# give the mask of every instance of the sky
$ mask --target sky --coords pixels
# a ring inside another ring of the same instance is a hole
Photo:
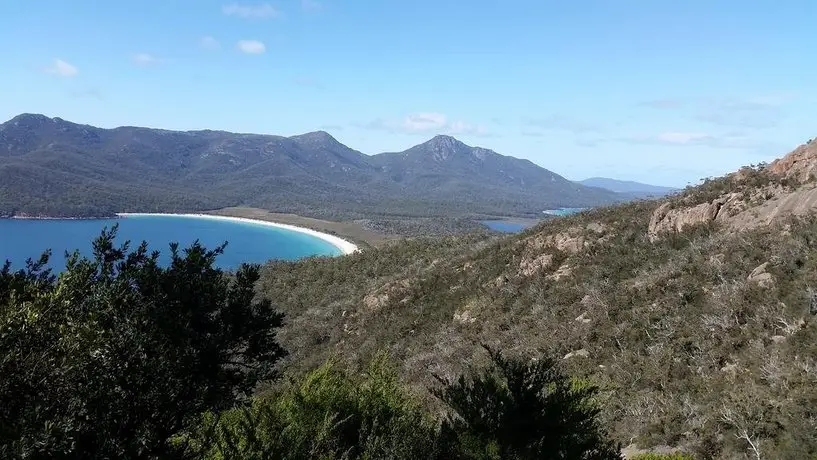
[[[558,0],[279,0],[275,1],[153,0],[0,0],[0,121],[22,113],[37,113],[107,128],[125,125],[181,130],[207,129],[285,135],[325,130],[345,144],[366,154],[403,150],[439,134],[450,134],[467,143],[531,161],[573,180],[601,176],[676,187],[778,157],[817,135],[817,36],[814,32],[817,4],[812,0]]]

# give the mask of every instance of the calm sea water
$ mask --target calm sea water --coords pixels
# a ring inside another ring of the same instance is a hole
[[[588,208],[560,208],[558,209],[546,210],[542,213],[546,214],[558,216],[565,216],[581,212]]]
[[[487,220],[479,222],[492,230],[507,233],[518,233],[529,227],[529,225],[518,223],[513,223],[505,221],[499,220]]]
[[[237,222],[178,216],[131,216],[126,218],[102,220],[8,220],[0,219],[0,263],[10,259],[13,267],[21,268],[28,257],[37,258],[46,249],[52,249],[51,268],[59,272],[64,266],[64,252],[78,249],[84,255],[91,255],[91,241],[97,237],[104,228],[119,223],[117,242],[131,241],[131,248],[144,240],[148,242],[150,250],[161,251],[161,261],[169,261],[169,243],[177,241],[182,249],[198,239],[205,247],[212,248],[226,241],[228,244],[223,255],[218,258],[216,263],[220,268],[235,269],[243,262],[263,263],[271,259],[293,260],[315,255],[339,256],[340,252],[335,246],[310,235],[253,223]]]

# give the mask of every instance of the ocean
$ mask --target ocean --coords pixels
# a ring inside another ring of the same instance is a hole
[[[223,254],[216,260],[216,265],[224,269],[236,269],[242,262],[263,263],[272,259],[293,260],[311,256],[335,256],[341,254],[341,250],[328,242],[314,236],[286,229],[271,227],[263,224],[180,216],[129,216],[121,219],[80,220],[34,220],[0,219],[0,264],[6,260],[11,261],[13,269],[23,267],[27,258],[37,258],[48,248],[53,252],[49,266],[57,273],[65,266],[65,251],[79,250],[82,255],[91,255],[92,248],[91,243],[104,229],[118,223],[117,244],[130,240],[132,249],[143,241],[148,241],[149,250],[157,250],[161,252],[160,260],[164,263],[169,262],[169,243],[178,242],[181,250],[197,240],[207,248],[214,248],[226,241],[227,245]]]

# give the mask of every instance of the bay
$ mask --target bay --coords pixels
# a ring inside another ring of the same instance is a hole
[[[490,229],[496,231],[504,233],[519,233],[533,224],[526,224],[514,222],[510,222],[502,220],[484,220],[479,222],[481,223]]]
[[[130,216],[118,219],[80,220],[40,220],[0,219],[0,264],[6,260],[12,261],[12,268],[22,268],[27,258],[38,258],[47,248],[52,250],[50,267],[58,273],[65,267],[65,251],[79,250],[82,255],[91,255],[92,242],[105,229],[118,223],[117,244],[130,240],[132,249],[144,240],[148,242],[150,250],[157,250],[161,252],[160,260],[166,264],[169,260],[169,243],[178,242],[181,250],[197,240],[207,248],[213,248],[227,241],[224,254],[218,257],[216,265],[224,269],[236,269],[242,262],[263,263],[272,259],[283,260],[295,260],[311,256],[334,256],[342,254],[340,249],[328,242],[314,236],[287,229],[273,227],[260,223],[240,221],[210,219],[185,216],[162,215],[158,216]]]

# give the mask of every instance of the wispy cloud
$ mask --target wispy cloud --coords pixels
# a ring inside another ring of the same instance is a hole
[[[301,0],[301,6],[304,11],[319,11],[323,9],[323,5],[321,2],[314,0]]]
[[[682,100],[677,98],[670,98],[645,101],[637,104],[642,107],[664,110],[678,110],[693,120],[719,126],[759,129],[776,125],[786,116],[786,105],[796,99],[792,94],[773,94],[768,95],[748,97],[710,98]]]
[[[603,131],[602,126],[596,123],[574,118],[564,115],[553,114],[540,118],[535,118],[526,120],[526,125],[531,128],[535,128],[535,130],[526,130],[529,134],[534,132],[549,131],[567,131],[576,134],[583,134]]]
[[[73,77],[79,74],[78,68],[73,65],[61,59],[55,59],[51,65],[45,68],[45,72],[62,77]]]
[[[138,65],[142,66],[146,66],[156,64],[161,61],[156,57],[151,54],[147,53],[138,53],[133,56],[133,62]]]
[[[676,109],[680,108],[684,106],[684,102],[680,100],[676,99],[659,99],[655,100],[644,101],[636,104],[641,107],[645,107],[655,109]]]
[[[270,4],[269,3],[251,4],[245,4],[233,3],[222,6],[222,10],[223,14],[244,19],[265,19],[278,18],[282,16],[281,12]]]
[[[238,50],[246,54],[262,54],[266,52],[266,48],[263,42],[255,40],[239,40],[236,45]]]
[[[657,145],[671,147],[689,147],[693,146],[717,149],[755,149],[761,147],[765,143],[742,134],[736,133],[725,135],[713,135],[708,133],[692,131],[668,131],[653,135],[641,135],[619,138],[615,139],[616,141],[633,144]]]
[[[776,126],[786,115],[785,107],[794,97],[786,95],[773,95],[739,99],[729,99],[710,101],[697,111],[695,118],[699,121],[721,126],[730,126],[734,127],[758,129]]]
[[[202,48],[209,50],[216,50],[220,49],[220,42],[212,36],[205,36],[200,39],[200,44]]]
[[[460,135],[487,136],[488,134],[482,126],[455,120],[451,120],[444,114],[432,112],[410,114],[399,120],[378,119],[358,126],[368,129],[382,130],[397,133],[412,134],[439,134]]]

